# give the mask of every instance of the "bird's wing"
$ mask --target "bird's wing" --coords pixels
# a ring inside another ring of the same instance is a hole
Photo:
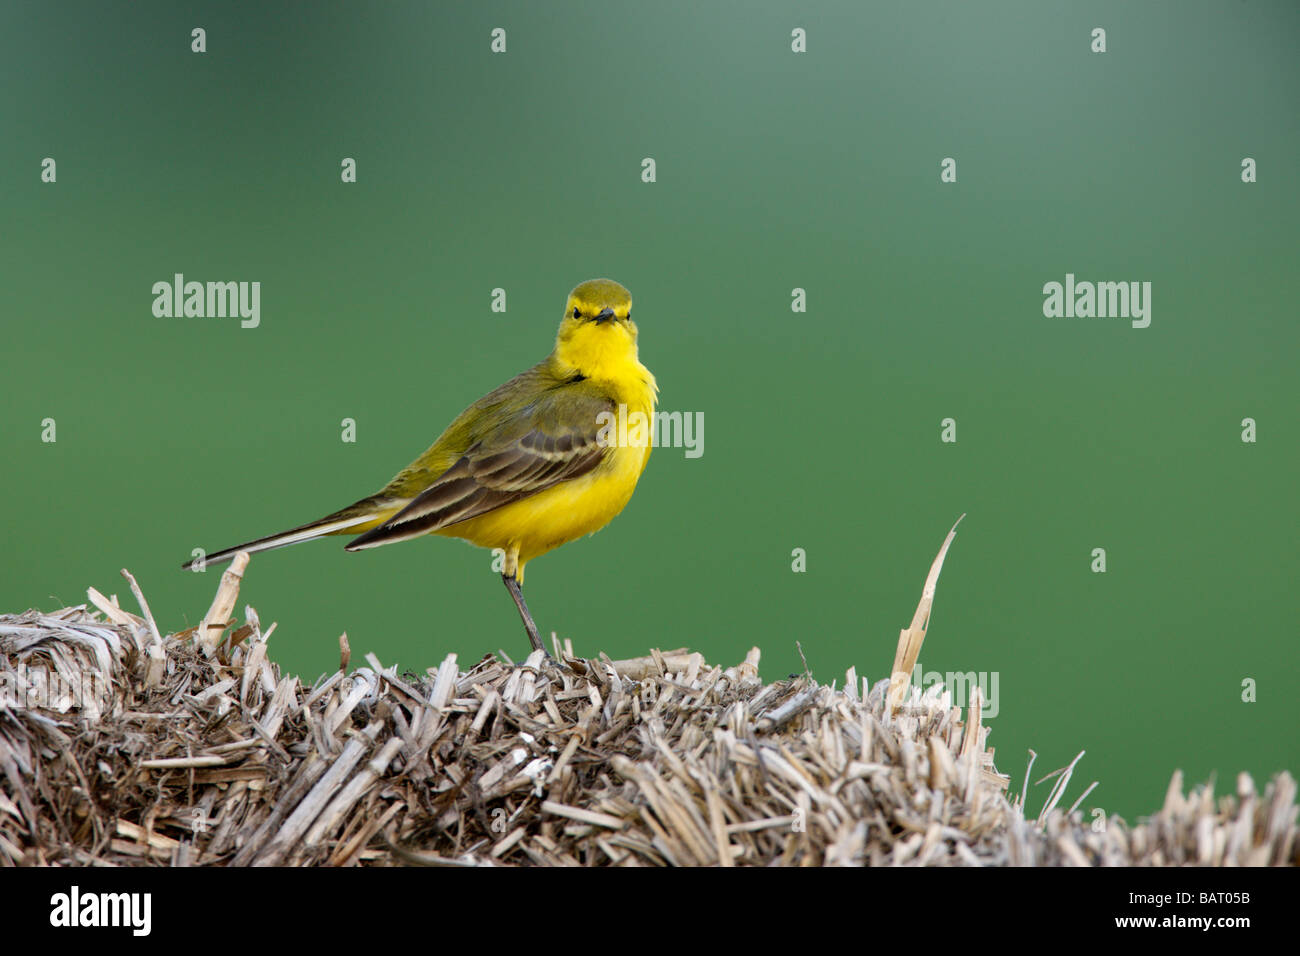
[[[497,424],[390,520],[347,543],[346,551],[362,550],[429,533],[483,514],[589,472],[599,464],[607,449],[599,439],[602,412],[613,414],[616,407],[610,398],[562,386],[543,394],[527,407]]]

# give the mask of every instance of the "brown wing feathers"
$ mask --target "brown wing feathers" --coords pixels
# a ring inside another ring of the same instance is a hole
[[[350,551],[365,549],[432,532],[488,512],[589,472],[600,462],[605,450],[594,436],[569,433],[557,436],[533,429],[503,449],[486,452],[480,444],[473,447],[430,486],[387,522],[352,540],[345,548]]]

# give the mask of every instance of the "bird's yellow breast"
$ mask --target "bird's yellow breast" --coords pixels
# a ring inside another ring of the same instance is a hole
[[[656,385],[653,376],[633,357],[622,372],[608,384],[612,400],[626,409],[626,420],[636,422],[635,413],[643,414],[646,425],[644,446],[612,443],[600,464],[588,473],[476,517],[441,529],[437,534],[460,538],[482,547],[518,551],[519,579],[523,578],[524,563],[583,535],[593,533],[608,524],[627,504],[650,456]]]

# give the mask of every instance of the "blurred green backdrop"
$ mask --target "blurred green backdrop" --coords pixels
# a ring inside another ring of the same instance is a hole
[[[1194,780],[1297,768],[1296,402],[1300,8],[1290,2],[804,4],[394,3],[374,4],[10,3],[0,6],[0,200],[4,270],[3,491],[8,503],[0,610],[80,603],[89,584],[131,600],[118,569],[132,569],[166,630],[198,623],[218,580],[177,569],[196,546],[211,550],[315,518],[374,490],[422,450],[465,404],[547,354],[567,290],[587,277],[613,276],[634,291],[643,359],[659,378],[663,409],[705,413],[704,457],[658,449],[629,508],[608,528],[530,565],[527,596],[542,628],[617,658],[686,644],[727,665],[758,644],[769,680],[800,669],[798,639],[817,679],[884,678],[931,561],[953,519],[968,512],[945,568],[922,661],[927,670],[997,672],[1000,698],[992,741],[1017,790],[1030,746],[1043,773],[1088,749],[1066,803],[1097,778],[1089,803],[1130,817],[1157,808],[1175,767]],[[339,631],[355,651],[420,671],[455,650],[466,663],[499,648],[522,656],[525,636],[487,553],[437,538],[350,555],[333,539],[254,558],[240,599],[278,626],[272,655],[309,680],[337,666]],[[1042,285],[1065,277],[1153,282],[1152,324],[1043,318]],[[261,327],[244,331],[234,319],[154,318],[151,285],[179,271],[189,279],[261,281]],[[940,183],[942,158],[958,160],[958,183]],[[1259,161],[1259,183],[1240,182],[1245,156]],[[358,183],[340,182],[342,158],[358,160]],[[1239,440],[1244,416],[1258,420],[1258,443]],[[508,313],[489,311],[494,287],[507,289]],[[943,418],[957,420],[957,444],[939,442]],[[42,158],[57,160],[57,184],[40,182]],[[807,289],[808,312],[791,312],[792,288]],[[1089,51],[1096,26],[1107,29],[1108,53]],[[792,28],[807,29],[807,53],[791,52]],[[192,28],[206,29],[207,53],[191,53]],[[641,182],[642,158],[657,160],[657,183]],[[1244,679],[1258,680],[1258,703],[1241,703]],[[340,441],[342,419],[357,420],[357,443]],[[507,53],[489,51],[495,27],[507,30]],[[807,572],[792,572],[792,549],[807,549]],[[44,418],[56,419],[57,443],[40,441]],[[1107,573],[1090,571],[1096,547],[1107,549]]]

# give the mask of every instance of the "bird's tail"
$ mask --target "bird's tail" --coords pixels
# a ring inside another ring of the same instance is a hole
[[[194,570],[198,565],[206,566],[226,562],[242,551],[253,553],[272,550],[330,535],[343,534],[358,534],[382,524],[406,503],[377,496],[371,496],[323,518],[282,532],[194,558],[182,565],[182,570]]]

